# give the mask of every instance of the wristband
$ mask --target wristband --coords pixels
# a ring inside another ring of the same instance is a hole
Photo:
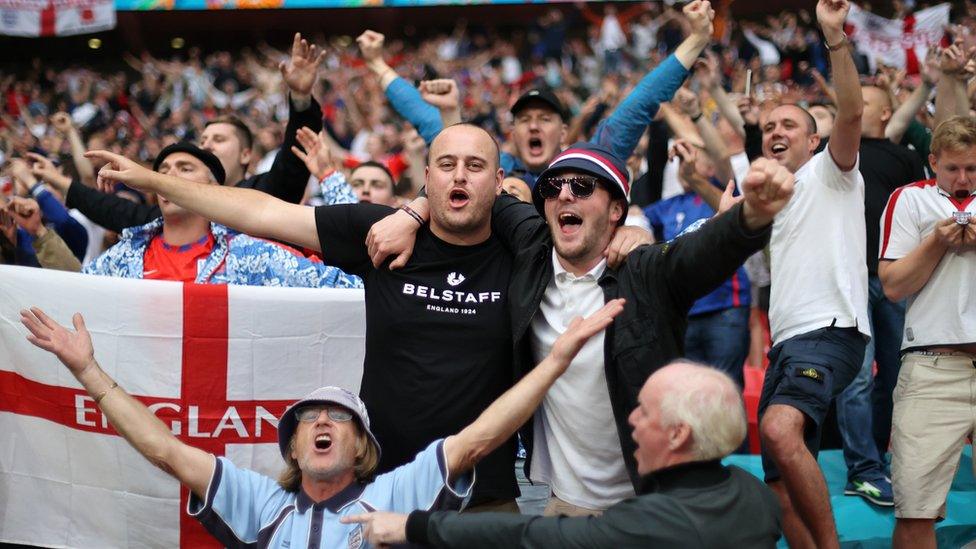
[[[112,382],[114,383],[107,389],[103,391],[93,398],[96,405],[99,404],[102,399],[113,389],[117,388],[120,385],[116,382]]]
[[[405,204],[400,207],[401,210],[405,212],[417,221],[420,226],[424,226],[424,221],[418,213],[411,208]]]
[[[845,33],[841,39],[836,45],[831,45],[825,41],[824,44],[828,51],[832,52],[837,51],[841,49],[848,43],[848,39]]]

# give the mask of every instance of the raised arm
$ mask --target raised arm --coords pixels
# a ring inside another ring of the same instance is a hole
[[[468,471],[485,456],[491,452],[514,434],[533,414],[551,385],[559,378],[588,339],[607,328],[623,309],[625,299],[616,299],[607,303],[600,309],[585,319],[578,317],[574,319],[564,333],[556,340],[549,355],[514,386],[497,399],[471,424],[456,435],[447,438],[444,445],[450,471],[454,475]]]
[[[937,66],[930,66],[931,60],[926,60],[926,66],[922,71],[922,78],[919,84],[908,98],[894,112],[885,129],[885,137],[895,143],[900,143],[912,121],[927,101],[933,89],[940,78]]]
[[[729,150],[712,121],[704,115],[698,96],[689,89],[682,88],[676,93],[675,100],[686,116],[690,117],[703,141],[705,146],[705,152],[714,164],[717,178],[721,181],[727,181],[734,178]]]
[[[972,58],[976,53],[976,48],[966,49],[961,39],[957,39],[955,43],[941,52],[940,59],[940,68],[941,76],[936,88],[936,101],[935,126],[953,116],[968,116],[970,108],[968,96],[967,83],[976,65]]]
[[[32,344],[57,356],[86,390],[118,433],[151,463],[176,478],[199,498],[205,498],[207,487],[214,469],[214,457],[210,454],[182,443],[172,434],[168,427],[141,403],[128,394],[102,370],[95,360],[91,339],[81,315],[76,313],[73,317],[74,331],[61,326],[38,308],[21,311],[21,321],[30,333],[27,338]]]
[[[277,239],[321,252],[313,208],[282,201],[261,191],[192,182],[151,171],[124,157],[105,151],[90,151],[85,155],[108,162],[100,172],[99,177],[122,182],[134,188],[159,194],[181,206],[208,219],[249,235]]]
[[[793,193],[794,176],[775,161],[762,158],[753,162],[741,185],[743,200],[728,211],[707,222],[697,231],[678,237],[665,247],[657,247],[640,257],[653,262],[656,253],[663,256],[667,268],[656,270],[648,269],[648,273],[657,273],[657,278],[648,278],[647,284],[668,284],[676,303],[689,308],[694,300],[706,294],[730,277],[747,258],[765,245],[768,239],[773,218],[787,204]]]
[[[367,66],[380,80],[381,85],[392,107],[415,127],[429,145],[443,127],[440,111],[423,100],[419,91],[396,73],[383,59],[384,35],[367,29],[356,39]]]
[[[57,131],[66,137],[69,143],[73,163],[82,183],[90,187],[94,186],[95,182],[95,172],[92,163],[84,155],[86,148],[81,138],[79,131],[74,125],[70,116],[64,112],[58,112],[51,116],[51,122]]]
[[[819,0],[816,8],[817,18],[828,46],[833,79],[837,100],[837,112],[834,128],[828,146],[832,159],[842,171],[849,171],[856,165],[861,135],[861,120],[863,108],[863,99],[858,75],[843,26],[850,7],[849,0]]]
[[[296,32],[293,42],[289,59],[279,65],[283,80],[289,88],[289,119],[285,131],[283,143],[269,171],[255,176],[248,186],[265,192],[284,201],[299,204],[303,198],[309,173],[303,161],[293,153],[293,147],[297,144],[296,135],[300,128],[306,127],[315,133],[322,130],[321,108],[311,95],[324,54],[318,47],[309,43]]]
[[[651,122],[661,103],[670,100],[685,78],[699,54],[710,41],[714,12],[708,0],[694,0],[684,7],[684,14],[690,23],[692,32],[679,46],[676,51],[642,79],[617,107],[608,119],[600,124],[591,141],[607,147],[619,158],[628,158],[636,146],[647,125]]]

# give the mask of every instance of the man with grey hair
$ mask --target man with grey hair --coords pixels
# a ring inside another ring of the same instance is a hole
[[[639,402],[629,419],[638,446],[635,455],[643,482],[638,494],[611,507],[600,517],[551,517],[506,515],[495,513],[459,515],[455,513],[416,511],[407,516],[390,513],[372,513],[343,518],[344,522],[364,522],[366,538],[373,544],[418,543],[439,547],[461,547],[468,549],[503,547],[774,547],[780,535],[780,509],[774,494],[761,481],[738,467],[721,465],[720,460],[741,445],[746,433],[745,410],[736,385],[726,374],[710,367],[685,361],[675,361],[650,376],[640,392]]]

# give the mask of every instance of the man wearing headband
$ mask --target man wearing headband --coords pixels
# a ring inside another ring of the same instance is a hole
[[[272,286],[362,288],[361,280],[338,269],[307,258],[293,248],[235,232],[202,216],[195,214],[160,196],[158,205],[162,216],[144,225],[124,229],[117,244],[102,254],[83,269],[84,273],[129,278],[138,278],[203,283]],[[153,170],[163,174],[176,175],[194,183],[209,184],[224,184],[225,173],[221,163],[215,155],[188,142],[182,142],[165,147],[154,161]],[[348,200],[355,201],[347,190]]]
[[[287,408],[278,425],[278,444],[287,467],[277,482],[256,472],[238,468],[230,461],[183,443],[148,409],[116,384],[95,361],[92,341],[80,314],[73,315],[74,332],[60,325],[38,308],[20,311],[31,343],[56,355],[82,385],[114,427],[144,457],[179,480],[192,492],[187,511],[199,520],[218,541],[229,547],[248,545],[284,547],[361,547],[365,536],[359,524],[340,520],[344,517],[377,510],[403,513],[418,509],[457,508],[461,498],[468,496],[475,478],[471,470],[477,462],[509,438],[530,417],[548,388],[565,370],[586,339],[604,330],[623,309],[623,300],[614,300],[586,319],[576,318],[553,346],[550,355],[528,375],[492,403],[474,422],[452,436],[430,442],[411,462],[373,479],[382,448],[372,433],[365,405],[355,394],[337,387],[322,387]]]

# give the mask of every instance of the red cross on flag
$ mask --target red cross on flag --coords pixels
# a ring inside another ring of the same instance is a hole
[[[26,330],[19,323],[19,309],[36,304],[67,327],[74,312],[81,312],[92,335],[96,359],[121,387],[147,405],[182,441],[230,459],[237,464],[276,478],[283,466],[277,447],[277,419],[288,405],[317,387],[336,384],[358,393],[364,354],[365,315],[362,290],[263,288],[120,279],[0,265],[0,510],[0,541],[56,547],[213,547],[217,544],[185,511],[188,493],[173,479],[151,465],[114,432],[89,396],[56,358],[25,341]]]
[[[109,30],[116,26],[116,16],[114,0],[0,0],[0,35],[23,36],[31,37],[72,35],[94,33]]]
[[[949,23],[951,4],[945,3],[914,12],[903,19],[893,20],[878,16],[866,11],[852,3],[847,20],[848,32],[858,51],[866,55],[869,61],[872,72],[876,70],[878,63],[906,70],[908,74],[918,74],[921,62],[925,60],[929,48],[938,46],[943,42],[945,34],[944,29]]]

